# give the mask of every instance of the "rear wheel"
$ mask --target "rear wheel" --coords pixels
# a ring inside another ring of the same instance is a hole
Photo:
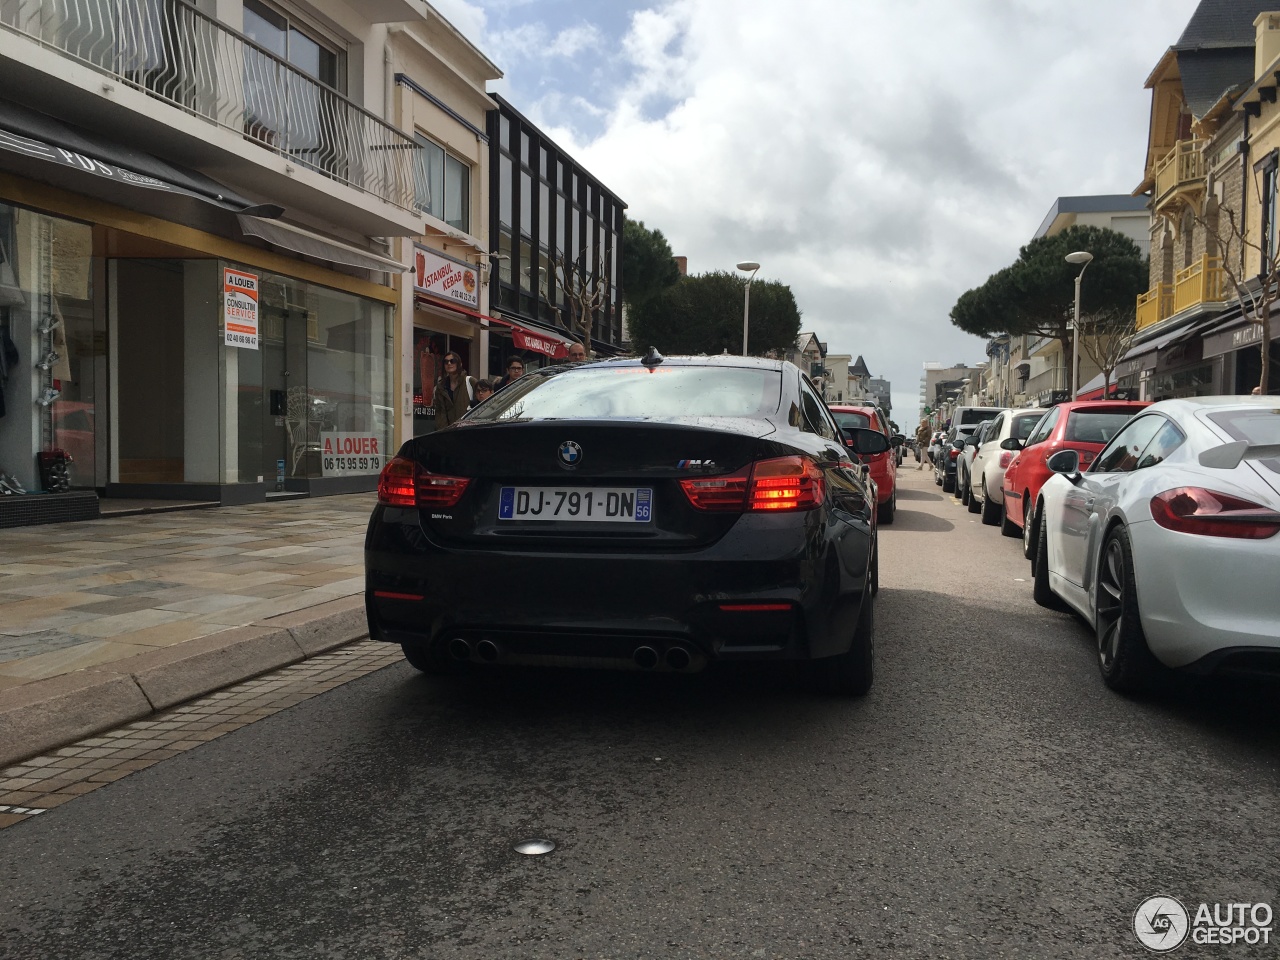
[[[857,625],[849,652],[835,656],[811,661],[808,665],[810,681],[815,688],[828,693],[846,696],[864,696],[872,686],[874,671],[874,598],[868,591],[864,595]]]
[[[1034,562],[1033,597],[1037,604],[1050,609],[1060,610],[1064,608],[1063,603],[1051,589],[1049,578],[1047,539],[1047,532],[1042,523],[1037,540],[1037,548]]]
[[[436,676],[448,674],[456,671],[456,666],[428,644],[419,644],[401,643],[402,648],[406,661],[416,669],[426,674]]]
[[[1149,650],[1140,619],[1130,540],[1124,527],[1116,527],[1108,537],[1103,548],[1098,576],[1095,624],[1100,671],[1107,686],[1119,692],[1136,692],[1147,689],[1158,674],[1159,665]]]
[[[1027,506],[1024,500],[1024,520],[1022,533],[1024,557],[1032,562],[1032,571],[1034,574],[1035,562],[1036,538],[1038,526],[1035,509]]]
[[[956,479],[954,475],[949,476],[944,473],[942,481],[942,488],[944,492],[950,492],[955,489]]]
[[[983,502],[978,499],[970,488],[967,500],[967,508],[969,513],[974,514],[980,513],[983,507]]]
[[[1018,526],[1008,518],[1007,501],[1001,505],[1000,513],[1001,535],[1011,538],[1018,537],[1023,533]]]
[[[996,525],[1000,519],[1000,505],[996,504],[991,496],[988,488],[986,486],[984,477],[983,486],[983,491],[984,495],[981,507],[981,520],[984,525]]]
[[[958,485],[957,491],[957,495],[962,505],[968,506],[972,498],[971,483],[969,476],[966,473],[962,485]]]
[[[882,524],[889,525],[893,523],[896,510],[896,488],[889,500],[882,504],[878,508],[878,522]]]
[[[869,580],[872,595],[878,594],[879,590],[878,561],[878,538],[873,550]]]

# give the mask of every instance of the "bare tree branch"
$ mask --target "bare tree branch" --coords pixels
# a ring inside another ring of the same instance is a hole
[[[548,258],[552,270],[550,278],[559,294],[560,303],[553,302],[549,295],[550,283],[539,284],[542,299],[572,333],[583,345],[589,358],[592,354],[591,344],[595,317],[598,311],[608,303],[609,291],[604,249],[599,249],[595,264],[590,265],[595,269],[589,269],[585,249],[573,258],[559,250]]]
[[[1103,399],[1108,397],[1113,372],[1129,349],[1136,331],[1136,313],[1131,310],[1110,309],[1080,316],[1079,327],[1080,345],[1104,374]]]

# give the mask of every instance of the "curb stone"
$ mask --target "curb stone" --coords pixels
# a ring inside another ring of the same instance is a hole
[[[0,690],[0,769],[23,760],[166,709],[181,703],[347,644],[368,635],[362,595],[338,599],[301,610],[72,673]]]

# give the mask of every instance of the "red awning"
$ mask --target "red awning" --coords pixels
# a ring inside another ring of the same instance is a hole
[[[491,317],[491,321],[510,327],[515,345],[521,349],[543,354],[552,359],[562,359],[567,357],[569,344],[562,335],[547,331],[540,331],[503,318]]]
[[[419,305],[443,309],[463,314],[481,321],[496,319],[463,305],[453,302],[449,302],[417,294],[415,298],[415,305]]]

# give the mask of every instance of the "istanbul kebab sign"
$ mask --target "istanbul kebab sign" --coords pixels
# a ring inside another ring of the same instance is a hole
[[[461,303],[473,309],[479,309],[479,288],[477,269],[472,265],[449,259],[426,247],[415,243],[415,291]]]

